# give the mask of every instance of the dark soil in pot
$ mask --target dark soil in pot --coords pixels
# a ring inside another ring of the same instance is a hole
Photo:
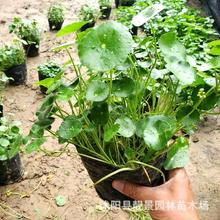
[[[39,81],[43,80],[48,78],[48,77],[39,72],[38,73]],[[40,86],[40,91],[44,94],[46,94],[47,90],[47,88],[43,86]]]
[[[109,19],[111,12],[111,7],[100,7],[101,17],[99,18],[104,19]]]
[[[9,80],[9,84],[12,85],[21,85],[25,83],[26,82],[27,74],[27,70],[26,63],[19,65],[11,68],[5,71],[5,73],[7,76],[8,77],[13,78]]]
[[[118,0],[120,1],[119,5],[122,6],[132,6],[135,2],[135,0]]]
[[[146,167],[145,169],[146,169],[148,173],[151,180],[151,184],[149,181],[147,177],[142,168],[137,169],[133,171],[128,171],[119,173],[107,179],[95,186],[95,188],[98,194],[102,199],[107,201],[109,202],[113,201],[117,201],[123,204],[123,201],[128,200],[133,204],[134,200],[126,196],[115,190],[112,186],[112,181],[117,179],[118,180],[124,180],[137,184],[145,186],[151,186],[149,187],[157,186],[163,183],[163,180],[161,174],[154,170]],[[107,164],[84,157],[81,157],[83,163],[88,172],[90,177],[94,183],[96,182],[108,174],[109,174],[113,172],[118,169],[108,164]],[[161,168],[164,160],[166,156],[163,156],[156,161],[152,165],[158,168]]]
[[[57,23],[51,22],[53,21],[48,20],[50,30],[53,31],[57,31],[61,29],[64,21]]]
[[[31,45],[24,45],[24,48],[27,56],[30,57],[35,57],[39,55],[39,45],[33,44],[29,44]]]
[[[22,169],[20,155],[18,154],[12,158],[11,159],[2,161],[0,159],[0,185],[5,185],[13,183],[19,181],[22,177],[22,173],[23,175]]]
[[[115,0],[115,4],[116,8],[118,8],[120,3],[120,0]]]
[[[89,28],[91,28],[95,26],[95,21],[91,22],[90,22],[84,25],[80,28],[81,33],[82,32]]]

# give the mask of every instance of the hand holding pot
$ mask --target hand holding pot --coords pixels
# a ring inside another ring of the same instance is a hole
[[[157,187],[146,187],[133,184],[128,182],[116,180],[117,181],[113,181],[113,187],[120,192],[138,201],[143,201],[146,205],[146,201],[152,201],[152,208],[147,207],[151,216],[153,220],[199,220],[198,214],[196,210],[195,206],[193,206],[193,195],[190,183],[190,181],[184,168],[180,168],[182,169],[177,169],[170,171],[169,176],[169,180],[164,184]]]

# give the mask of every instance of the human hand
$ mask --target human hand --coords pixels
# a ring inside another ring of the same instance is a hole
[[[117,180],[113,181],[112,186],[117,190],[125,195],[138,201],[153,201],[154,205],[156,204],[155,201],[163,201],[165,205],[171,202],[177,204],[180,202],[185,205],[182,209],[172,208],[174,209],[164,207],[164,209],[156,209],[148,210],[153,220],[199,220],[198,214],[196,209],[192,205],[189,209],[186,204],[193,204],[193,195],[190,183],[190,181],[184,168],[181,168],[170,171],[169,176],[169,180],[162,185],[155,187],[147,187],[141,186],[124,181]]]

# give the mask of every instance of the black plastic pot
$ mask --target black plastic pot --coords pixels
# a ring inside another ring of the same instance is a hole
[[[25,83],[26,82],[27,74],[27,70],[26,63],[22,63],[24,64],[18,65],[9,69],[5,71],[5,73],[7,76],[8,77],[13,78],[9,80],[9,84],[12,85],[21,85]]]
[[[13,183],[19,181],[22,177],[23,173],[21,163],[20,155],[18,154],[12,158],[11,159],[2,161],[0,159],[0,185],[5,185]]]
[[[95,23],[95,21],[91,22],[90,22],[82,26],[80,29],[81,32],[85,31],[86,29],[94,27]]]
[[[3,115],[3,106],[4,105],[0,104],[0,118],[3,117],[4,113]],[[1,126],[1,122],[0,124]]]
[[[47,77],[41,73],[39,71],[38,73],[39,81],[43,80],[49,78]],[[44,94],[46,94],[47,90],[47,88],[43,86],[40,86],[40,91]]]
[[[111,12],[111,7],[100,7],[101,17],[99,18],[104,19],[109,19]]]
[[[28,45],[23,45],[24,48],[27,56],[30,57],[35,57],[39,55],[39,45],[34,44],[30,44]]]
[[[51,31],[57,31],[61,29],[64,21],[57,23],[51,22],[53,21],[48,20],[49,26]]]
[[[116,8],[118,8],[120,3],[120,0],[115,0],[115,4]]]
[[[122,6],[132,6],[135,2],[135,0],[119,0],[119,5]]]
[[[146,169],[151,180],[151,184],[149,181],[147,177],[142,168],[132,171],[128,171],[120,173],[117,174],[107,179],[95,186],[95,188],[98,194],[102,199],[111,203],[111,201],[117,201],[123,204],[123,201],[129,200],[133,205],[134,200],[126,196],[115,190],[112,186],[112,181],[117,179],[118,180],[123,180],[131,182],[137,184],[145,186],[151,186],[149,187],[157,186],[163,183],[163,180],[160,174],[156,171],[152,169],[146,168],[144,169]],[[84,165],[87,170],[90,177],[94,183],[96,182],[108,174],[109,174],[113,172],[118,169],[117,168],[107,164],[84,157],[81,157],[82,161]],[[156,161],[152,165],[160,169],[162,168],[163,161],[165,160],[165,156],[163,156]]]
[[[131,34],[135,36],[137,36],[138,32],[138,27],[135,26],[134,25],[130,31]]]

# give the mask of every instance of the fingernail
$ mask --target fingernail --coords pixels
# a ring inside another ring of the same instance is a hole
[[[123,187],[123,183],[121,181],[115,180],[114,180],[112,184],[112,187],[119,191],[121,191]]]

